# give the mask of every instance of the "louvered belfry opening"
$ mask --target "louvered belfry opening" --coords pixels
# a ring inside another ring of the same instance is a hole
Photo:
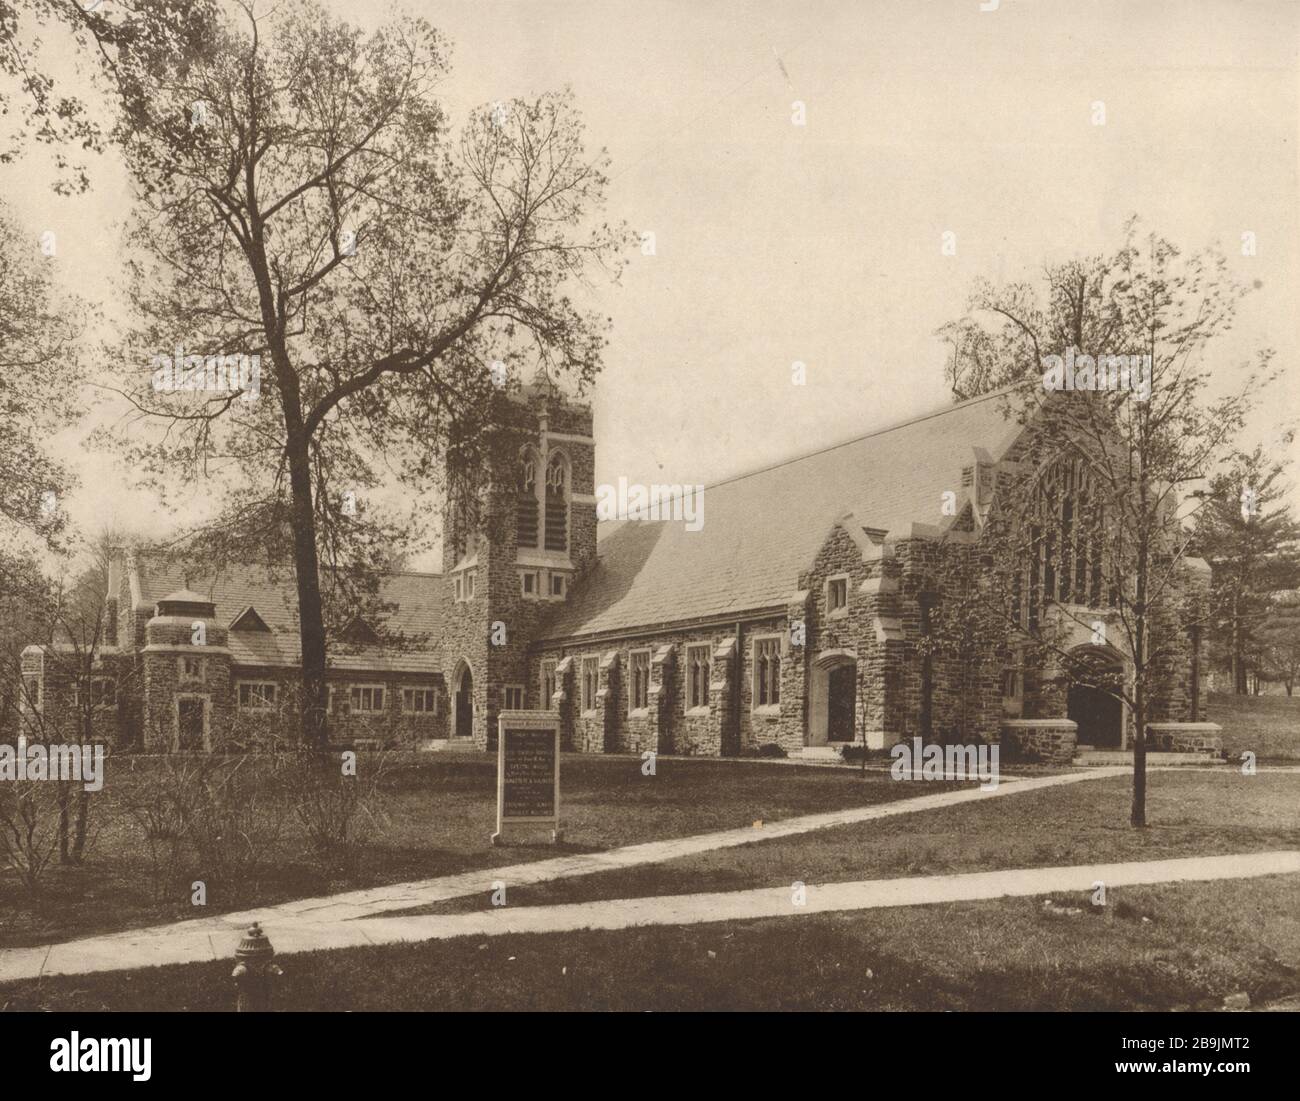
[[[539,509],[536,490],[537,462],[533,455],[529,454],[524,457],[520,470],[518,489],[516,525],[518,546],[528,548],[536,548],[538,544]]]
[[[562,456],[556,455],[549,461],[546,477],[545,550],[562,552],[567,550],[568,509],[567,478],[567,468]]]

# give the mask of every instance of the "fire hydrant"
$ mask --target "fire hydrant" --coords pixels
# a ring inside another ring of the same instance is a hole
[[[272,979],[283,975],[282,969],[272,961],[276,952],[258,922],[254,922],[239,943],[235,956],[237,963],[231,974],[238,988],[236,1012],[247,1012],[269,1011],[271,1007]]]

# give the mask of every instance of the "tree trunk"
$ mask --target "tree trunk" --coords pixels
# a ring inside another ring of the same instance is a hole
[[[59,861],[61,865],[67,865],[71,863],[69,844],[69,827],[70,823],[69,810],[69,788],[67,783],[60,782],[58,795],[59,817]]]
[[[291,496],[290,520],[293,537],[301,648],[302,709],[299,744],[323,752],[328,740],[325,675],[326,650],[311,479],[309,438],[304,425],[300,381],[289,355],[286,336],[286,320],[272,280],[265,245],[265,228],[259,208],[254,155],[249,157],[245,170],[244,198],[249,214],[250,237],[243,247],[256,281],[262,319],[280,398],[286,434],[285,456],[288,465]],[[248,137],[250,155],[257,141],[258,122],[254,111]],[[249,101],[253,103],[250,74]]]
[[[1240,627],[1239,600],[1239,594],[1234,594],[1232,602],[1231,653],[1231,663],[1233,682],[1233,693],[1237,695],[1247,695],[1246,672],[1244,657],[1244,641]]]
[[[1130,821],[1134,828],[1146,827],[1145,799],[1146,791],[1146,745],[1145,738],[1147,705],[1145,681],[1146,677],[1147,591],[1147,571],[1149,564],[1149,551],[1147,535],[1144,531],[1138,539],[1135,587],[1134,675],[1134,767],[1132,803]],[[1139,486],[1143,511],[1142,516],[1146,516],[1146,486],[1144,482]]]
[[[72,847],[72,864],[81,865],[83,861],[88,825],[88,816],[89,796],[83,785],[77,792],[77,805]]]
[[[301,737],[302,745],[324,752],[328,739],[326,704],[326,651],[312,492],[307,442],[300,425],[290,425],[288,456],[292,497],[291,522],[293,533],[301,644],[301,670],[303,687]]]

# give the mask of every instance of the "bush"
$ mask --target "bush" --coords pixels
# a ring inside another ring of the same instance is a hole
[[[786,758],[788,755],[785,749],[778,744],[769,742],[762,744],[758,747],[757,754],[759,757],[770,758]]]
[[[266,754],[217,759],[196,759],[196,774],[178,790],[185,836],[197,861],[198,879],[221,884],[232,897],[256,883],[259,870],[278,856],[289,811],[285,793],[293,780],[286,755]]]
[[[353,775],[344,772],[339,754],[304,753],[297,755],[299,768],[293,801],[294,812],[306,835],[312,855],[327,874],[350,874],[355,871],[362,845],[382,820],[380,782],[390,758],[387,753],[368,754],[365,768],[356,768]]]
[[[39,880],[51,861],[59,851],[61,814],[62,810],[58,789],[62,785],[42,780],[11,780],[0,784],[0,867],[6,867],[15,872],[25,887],[34,894],[39,890]]]
[[[185,810],[191,801],[193,790],[199,779],[201,764],[186,754],[139,761],[129,757],[131,779],[116,797],[116,809],[131,822],[141,836],[149,859],[149,881],[155,903],[177,895],[185,858],[186,828]]]

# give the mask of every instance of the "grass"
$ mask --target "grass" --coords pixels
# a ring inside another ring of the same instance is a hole
[[[532,905],[784,886],[796,881],[816,883],[1037,867],[1163,859],[1300,848],[1300,775],[1263,774],[1247,777],[1226,768],[1213,773],[1191,770],[1155,772],[1148,777],[1148,829],[1135,831],[1128,824],[1132,781],[1125,775],[997,798],[987,801],[839,827],[676,859],[656,865],[507,888],[510,905]],[[486,892],[406,912],[450,913],[489,908],[491,895]]]
[[[1028,898],[667,928],[479,938],[302,954],[281,959],[286,974],[277,983],[276,1008],[291,1010],[1036,1010],[1157,1010],[1218,1008],[1229,993],[1246,992],[1255,1004],[1300,993],[1300,927],[1294,876],[1111,890],[1105,913],[1062,917],[1045,913],[1040,899]],[[230,1010],[234,1004],[229,961],[117,974],[61,977],[0,988],[0,1007],[30,1010]]]
[[[32,945],[342,891],[551,857],[558,851],[550,846],[491,848],[489,838],[494,829],[496,761],[487,755],[408,754],[389,764],[381,786],[382,827],[360,852],[360,859],[344,872],[309,860],[304,838],[287,822],[285,835],[255,868],[227,877],[207,871],[188,853],[165,881],[154,871],[141,828],[119,808],[157,762],[137,762],[133,773],[126,758],[111,761],[104,793],[93,798],[92,824],[99,830],[83,867],[50,867],[36,896],[24,889],[12,873],[0,873],[0,948]],[[658,761],[655,777],[642,776],[639,758],[572,756],[562,762],[562,814],[565,821],[565,853],[598,851],[642,841],[662,839],[909,797],[919,793],[876,772],[861,779],[854,770],[729,761]],[[189,904],[194,879],[204,879],[208,904],[201,911]],[[363,754],[360,769],[371,766]]]
[[[1300,696],[1290,697],[1283,695],[1247,696],[1213,693],[1208,697],[1208,720],[1222,725],[1224,750],[1231,757],[1246,751],[1254,752],[1259,760],[1300,760]]]

